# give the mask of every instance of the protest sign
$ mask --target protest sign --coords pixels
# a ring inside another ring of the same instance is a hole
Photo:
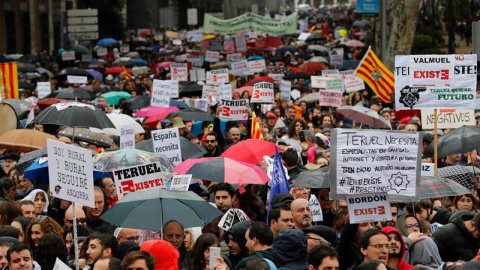
[[[129,46],[128,44],[126,45],[122,45],[120,48],[120,52],[123,53],[128,53],[129,51]]]
[[[172,41],[173,45],[182,45],[182,40],[178,39],[175,39]]]
[[[203,85],[202,95],[202,99],[207,99],[210,105],[213,106],[219,102],[221,98],[220,97],[220,86],[216,85]]]
[[[466,110],[458,109],[460,110],[450,109],[441,109],[437,111],[437,128],[443,129],[446,128],[458,128],[464,125],[476,126],[475,114],[474,110]],[[425,110],[421,110],[422,128],[425,129],[434,129],[434,110],[423,109]]]
[[[422,138],[421,133],[380,130],[367,130],[333,129],[331,137],[332,142],[330,171],[331,181],[331,198],[336,199],[344,199],[346,195],[387,192],[391,200],[405,202],[418,201],[419,191],[418,193],[421,166]]]
[[[161,188],[165,189],[165,173],[161,171],[161,166],[159,162],[153,162],[155,163],[144,164],[126,168],[119,169],[113,171],[113,175],[115,183],[118,198],[120,199],[127,194],[139,191],[155,189]]]
[[[55,261],[55,266],[54,264],[53,270],[73,270],[70,267],[57,257]]]
[[[120,149],[126,149],[126,148],[130,149],[134,149],[135,147],[135,125],[133,124],[129,124],[127,125],[123,125],[121,126],[120,137]]]
[[[200,51],[203,53],[207,52],[210,48],[210,42],[207,40],[204,40],[200,41]]]
[[[315,195],[311,194],[311,196],[309,200],[309,207],[312,215],[313,221],[314,222],[323,221],[323,215],[322,210],[320,206],[319,202]]]
[[[163,40],[163,36],[164,35],[158,34],[154,36],[154,40],[158,41]]]
[[[202,111],[208,112],[208,99],[203,99],[203,98],[201,99],[195,99],[194,104],[195,109],[204,110]]]
[[[170,99],[170,91],[171,85],[170,81],[162,80],[153,80],[153,84],[151,102],[151,106],[165,107],[169,107]]]
[[[104,56],[108,54],[108,52],[107,48],[99,48],[96,50],[97,56]]]
[[[190,81],[196,82],[197,80],[198,82],[197,75],[197,69],[192,69],[189,71],[190,75]]]
[[[81,76],[67,75],[67,81],[71,84],[87,84],[87,77],[85,76]]]
[[[252,93],[251,102],[254,103],[273,103],[274,99],[274,87],[273,83],[269,82],[260,82],[254,84]]]
[[[41,99],[51,94],[51,86],[50,82],[37,82],[37,96],[40,100]]]
[[[245,37],[251,39],[257,39],[258,37],[258,35],[256,31],[249,31],[245,33]]]
[[[434,176],[434,163],[421,163],[421,176]]]
[[[247,220],[251,220],[250,219],[245,213],[242,209],[231,208],[224,214],[218,224],[218,228],[219,227],[226,231],[228,230],[234,225],[239,222]]]
[[[268,73],[268,77],[272,78],[273,80],[274,78],[274,83],[281,84],[282,80],[282,79],[285,75],[282,73]]]
[[[346,195],[347,200],[348,208],[350,219],[350,223],[354,224],[358,224],[366,222],[387,221],[392,220],[392,216],[391,211],[390,204],[387,193],[377,193],[373,194],[353,195]]]
[[[477,73],[477,54],[469,55],[397,55],[395,58],[395,102],[397,110],[426,109],[475,109]]]
[[[302,34],[301,32],[297,39],[300,41],[304,41],[311,35],[310,33],[306,33],[302,32]]]
[[[75,60],[75,51],[63,51],[61,55],[62,55],[62,60],[65,61]]]
[[[187,64],[185,63],[180,63],[178,64],[173,64],[170,66],[171,76],[171,80],[182,81],[187,81],[188,79],[188,71]]]
[[[229,80],[228,69],[224,68],[226,69],[220,69],[208,71],[206,75],[206,83],[211,85],[215,85],[229,83]]]
[[[239,33],[235,35],[235,41],[236,51],[238,52],[242,52],[247,51],[247,45],[245,36],[241,33]]]
[[[220,85],[220,90],[219,88],[220,94],[220,98],[228,100],[232,98],[232,88],[231,84],[224,84]]]
[[[274,167],[274,159],[268,156],[264,156],[263,159],[268,164],[267,168],[267,172],[266,173],[268,177],[272,180]],[[289,179],[288,171],[285,166],[282,165],[286,178]],[[263,110],[262,108],[262,114],[263,112],[264,114]],[[264,104],[261,105],[264,106]],[[268,111],[270,110],[265,110]]]
[[[90,54],[82,54],[82,56],[81,61],[84,62],[88,62],[92,61],[92,55]]]
[[[191,69],[190,72],[190,81],[205,81],[205,69],[199,69],[195,68],[197,69]]]
[[[92,152],[88,149],[59,142],[51,139],[47,139],[47,150],[49,161],[48,171],[49,175],[49,184],[54,197],[81,204],[90,207],[95,207],[93,177],[93,171]]]
[[[222,110],[219,116],[220,119],[225,119],[231,121],[243,120],[247,120],[248,118],[248,114],[247,110],[248,100],[244,99],[238,100],[228,100],[222,99],[221,102],[222,106]]]
[[[437,222],[434,222],[434,223],[430,225],[429,229],[429,233],[432,234],[437,231],[437,230],[443,226],[443,225]]]
[[[165,35],[167,38],[176,39],[178,37],[178,33],[174,31],[167,31],[166,30]]]
[[[223,48],[222,53],[227,54],[234,53],[235,51],[235,44],[233,40],[227,40],[229,41],[224,41],[223,46]]]
[[[197,55],[187,54],[187,62],[201,62],[201,58],[200,55]]]
[[[337,91],[321,90],[319,92],[319,104],[320,106],[337,107],[341,107],[342,105],[342,92]]]
[[[187,174],[185,175],[174,175],[171,182],[170,189],[170,190],[175,191],[188,191],[192,176],[191,174]]]
[[[291,100],[290,96],[291,92],[291,81],[281,80],[280,89],[282,97],[282,101],[289,101]]]
[[[262,60],[256,60],[248,61],[248,65],[249,71],[253,73],[260,72],[261,72],[266,69],[266,64],[264,59],[260,59]]]
[[[216,51],[207,51],[205,55],[205,62],[219,62],[220,52]]]
[[[233,62],[231,65],[234,72],[236,76],[241,76],[244,74],[249,72],[248,64],[247,60],[239,60],[241,61]]]
[[[343,47],[339,48],[332,48],[331,52],[330,53],[330,65],[342,65],[343,63],[344,55],[344,51]]]
[[[195,42],[202,41],[203,39],[203,32],[199,31],[188,31],[187,34],[187,41],[190,42]]]
[[[326,77],[318,76],[311,76],[312,88],[326,88],[326,81],[325,83]]]
[[[211,40],[209,41],[210,45],[209,50],[213,51],[217,51],[219,52],[223,50],[223,40]]]
[[[323,77],[334,78],[340,79],[341,77],[339,70],[335,69],[330,69],[332,70],[322,70],[322,75]]]
[[[231,53],[233,54],[228,54],[227,57],[227,63],[230,65],[235,62],[237,62],[245,59],[245,55],[244,57],[241,53]]]
[[[180,137],[178,128],[171,128],[164,130],[156,130],[151,132],[153,143],[154,153],[158,153],[163,154],[175,165],[181,164],[182,160],[180,141]]]
[[[179,82],[175,80],[169,80],[170,84],[170,98],[178,98],[179,96]]]
[[[363,90],[365,89],[365,85],[364,80],[360,78],[355,76],[355,70],[349,70],[345,71],[340,71],[340,75],[343,80],[345,91],[349,93],[352,92]]]
[[[210,33],[214,32],[222,34],[232,34],[250,30],[255,30],[275,35],[293,34],[296,33],[298,19],[296,13],[290,15],[284,19],[280,20],[268,19],[261,15],[249,12],[234,18],[226,20],[219,19],[209,14],[205,14],[204,19],[204,30],[206,33]]]
[[[328,78],[325,82],[325,89],[331,91],[336,91],[343,92],[343,80],[341,79],[332,79]]]

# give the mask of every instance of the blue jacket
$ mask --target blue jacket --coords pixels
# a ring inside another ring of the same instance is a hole
[[[274,262],[279,269],[290,270],[308,270],[308,264],[307,257],[308,253],[307,248],[307,239],[305,234],[301,231],[293,229],[288,229],[286,230],[280,231],[276,238],[274,240],[272,247],[272,251]]]

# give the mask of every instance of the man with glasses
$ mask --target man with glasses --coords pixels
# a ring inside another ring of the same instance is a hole
[[[387,235],[389,247],[388,252],[388,258],[387,265],[393,268],[400,270],[408,270],[413,268],[413,266],[407,263],[404,259],[406,251],[406,247],[401,234],[396,228],[390,227],[384,227],[381,231],[386,233]]]
[[[333,248],[328,246],[323,245],[315,247],[312,251],[309,251],[308,258],[308,265],[309,263],[308,270],[338,270],[339,268],[338,254]]]
[[[336,240],[337,236],[335,231],[331,228],[326,226],[320,225],[316,226],[315,226],[301,230],[305,233],[307,237],[307,249],[309,252],[313,250],[316,246],[325,245],[332,247],[336,246]]]
[[[136,242],[138,245],[140,241],[140,238],[138,229],[122,228],[121,228],[120,227],[115,230],[114,235],[117,239],[119,244],[123,243],[121,242],[131,241]]]
[[[332,227],[333,221],[335,217],[335,215],[332,210],[333,204],[333,200],[330,200],[329,194],[331,189],[327,188],[322,188],[324,189],[317,189],[314,193],[316,196],[319,202],[320,206],[322,210],[323,220],[315,224],[327,226],[328,227]]]
[[[218,144],[218,136],[215,132],[211,132],[207,134],[205,138],[205,142],[204,146],[207,151],[207,153],[203,156],[206,157],[218,157],[222,154],[222,150],[220,146]]]
[[[387,265],[387,269],[392,269],[387,264],[388,260],[389,246],[388,238],[385,232],[378,229],[370,229],[363,233],[359,241],[359,245],[360,251],[363,256],[363,262],[374,260],[378,260]],[[352,269],[356,269],[357,264]]]
[[[76,206],[75,208],[75,212],[77,224],[78,225],[86,227],[87,226],[86,221],[86,216],[84,211],[81,206]],[[65,213],[64,226],[67,229],[73,226],[73,208],[71,204],[67,209]]]

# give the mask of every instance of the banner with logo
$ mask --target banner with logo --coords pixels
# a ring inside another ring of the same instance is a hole
[[[296,14],[293,14],[282,20],[267,19],[264,16],[249,12],[228,20],[221,20],[209,14],[204,14],[204,30],[206,33],[210,33],[214,32],[222,34],[233,34],[250,30],[255,30],[268,33],[275,35],[293,34],[296,33],[298,19]]]

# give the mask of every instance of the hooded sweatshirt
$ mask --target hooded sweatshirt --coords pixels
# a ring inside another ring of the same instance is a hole
[[[151,254],[156,259],[155,270],[179,270],[178,259],[180,255],[177,249],[170,243],[166,241],[162,240],[151,240],[144,242],[141,246],[140,250],[145,251]]]
[[[434,269],[437,269],[443,263],[439,253],[438,248],[435,243],[430,237],[426,237],[426,238],[419,242],[415,243],[411,249],[411,261],[410,261],[412,265],[420,265]]]
[[[281,269],[288,270],[304,270],[308,269],[308,264],[307,257],[308,253],[307,248],[307,239],[305,234],[301,231],[293,229],[287,229],[279,232],[277,236],[274,240],[272,247],[272,253],[275,263],[279,270]]]
[[[253,222],[249,220],[245,220],[235,224],[229,230],[225,232],[224,238],[227,245],[228,245],[230,240],[228,236],[230,234],[232,235],[234,240],[242,249],[242,253],[237,255],[230,255],[229,258],[233,265],[237,265],[239,261],[248,256],[248,250],[245,245],[246,245],[246,243],[245,234],[248,228]]]
[[[406,252],[405,246],[405,242],[403,240],[402,235],[399,230],[393,227],[385,227],[380,230],[384,232],[387,234],[394,233],[400,238],[401,246],[401,252],[399,261],[395,268],[399,270],[408,270],[414,268],[413,266],[404,261],[405,252]]]

